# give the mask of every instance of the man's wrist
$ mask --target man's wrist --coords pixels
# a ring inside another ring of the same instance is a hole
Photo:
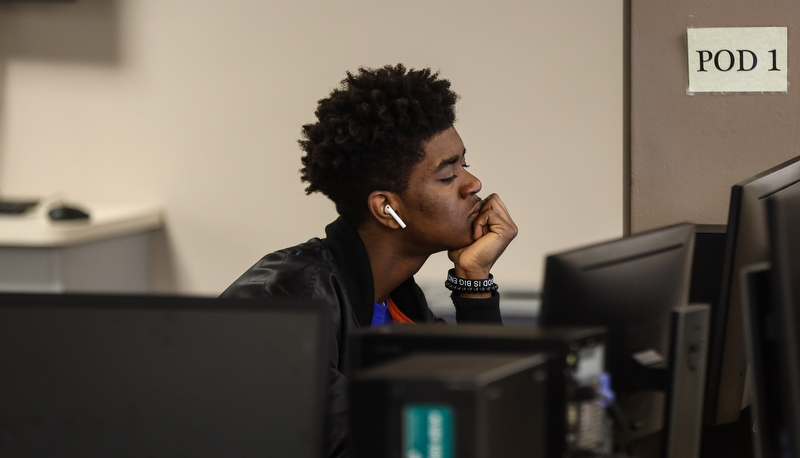
[[[493,275],[487,273],[481,278],[466,278],[457,274],[456,268],[449,270],[445,283],[445,287],[461,297],[469,299],[486,299],[491,297],[493,292],[498,290],[498,285],[494,283]],[[470,275],[484,275],[474,273]]]
[[[490,277],[490,273],[489,270],[468,270],[455,266],[454,271],[456,276],[462,278],[474,280],[486,279]]]

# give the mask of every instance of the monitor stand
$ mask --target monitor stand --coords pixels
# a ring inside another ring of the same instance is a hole
[[[662,458],[695,458],[700,456],[702,421],[710,315],[710,307],[706,305],[690,305],[673,308],[671,319],[670,346],[670,356],[667,364],[654,352],[645,352],[632,356],[639,364],[640,370],[637,376],[637,385],[646,390],[658,390],[666,393],[663,428],[658,456]]]

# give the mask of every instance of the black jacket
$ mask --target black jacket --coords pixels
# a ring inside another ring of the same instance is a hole
[[[374,286],[369,258],[362,241],[356,230],[340,217],[326,228],[326,239],[314,238],[304,243],[266,255],[224,291],[220,297],[231,298],[258,298],[277,297],[320,300],[330,304],[333,310],[330,356],[330,399],[333,422],[330,440],[333,455],[343,456],[334,450],[341,450],[346,432],[344,416],[347,409],[347,380],[343,374],[346,368],[347,336],[358,328],[371,326],[374,303]],[[405,316],[418,323],[443,322],[435,317],[429,308],[422,291],[411,277],[389,295]],[[456,310],[456,321],[461,322],[500,322],[499,297],[495,292],[491,299],[477,300],[452,296]]]

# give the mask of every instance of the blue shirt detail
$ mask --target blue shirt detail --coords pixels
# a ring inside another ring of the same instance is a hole
[[[371,327],[375,327],[380,326],[391,324],[392,320],[391,315],[388,310],[388,301],[383,304],[378,302],[374,302],[374,306],[373,317]]]

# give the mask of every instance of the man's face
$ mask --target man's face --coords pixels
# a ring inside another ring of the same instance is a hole
[[[481,189],[481,182],[474,176],[466,171],[465,150],[463,143],[455,128],[451,127],[437,135],[424,145],[425,157],[411,172],[408,189],[402,195],[402,212],[397,211],[408,226],[405,230],[414,240],[414,246],[426,255],[444,250],[459,249],[469,245],[473,242],[472,233],[473,223],[481,207],[481,199],[476,195]]]

